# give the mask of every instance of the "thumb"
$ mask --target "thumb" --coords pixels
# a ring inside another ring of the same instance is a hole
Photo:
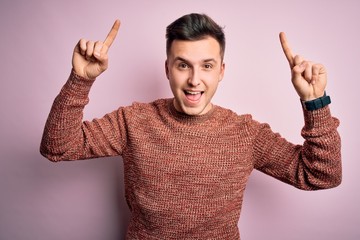
[[[93,57],[100,62],[102,62],[106,57],[107,59],[107,53],[103,49],[107,47],[102,43],[104,42],[99,41],[95,43]]]
[[[102,72],[106,70],[108,66],[108,56],[107,51],[104,51],[104,48],[107,48],[103,42],[99,41],[95,43],[94,52],[93,56],[97,62],[98,64],[99,71]]]
[[[108,66],[108,55],[105,53],[100,53],[102,54],[94,57],[97,59],[98,63],[98,68],[100,73],[105,72],[103,71],[107,70]]]
[[[305,71],[307,64],[307,62],[303,61],[305,62],[303,62],[299,64],[294,66],[293,69],[293,73],[296,74],[300,74],[300,75]]]
[[[293,79],[298,79],[303,78],[304,73],[308,64],[306,61],[304,61],[299,64],[295,65],[292,70]]]

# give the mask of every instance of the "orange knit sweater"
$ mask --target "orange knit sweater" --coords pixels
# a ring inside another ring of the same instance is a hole
[[[330,188],[338,185],[341,181],[340,137],[336,129],[340,122],[331,116],[329,107],[310,112],[304,111],[305,125],[301,132],[305,140],[303,146],[290,143],[270,129],[269,125],[260,123],[252,119],[250,115],[239,115],[229,110],[216,106],[207,114],[199,116],[187,116],[176,111],[172,103],[172,99],[161,99],[147,104],[137,103],[117,110],[93,121],[82,121],[83,109],[88,101],[88,95],[93,81],[82,79],[72,72],[69,79],[55,100],[46,124],[40,149],[42,155],[53,161],[82,159],[120,155],[124,162],[126,198],[132,214],[126,239],[240,239],[238,224],[246,184],[250,174],[254,168],[300,189],[311,190]]]

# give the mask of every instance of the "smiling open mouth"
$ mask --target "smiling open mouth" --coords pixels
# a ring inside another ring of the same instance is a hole
[[[204,92],[205,91],[189,91],[185,90],[184,92],[187,99],[194,102],[199,100]]]

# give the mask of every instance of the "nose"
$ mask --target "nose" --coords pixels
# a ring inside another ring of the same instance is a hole
[[[196,86],[200,85],[200,75],[198,71],[194,69],[191,72],[191,73],[188,80],[188,84],[192,86]]]

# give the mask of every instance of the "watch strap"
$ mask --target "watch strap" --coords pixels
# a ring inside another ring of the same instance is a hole
[[[302,101],[302,104],[305,109],[309,111],[313,111],[324,107],[330,104],[331,102],[330,96],[327,96],[325,92],[324,96],[310,101]]]

